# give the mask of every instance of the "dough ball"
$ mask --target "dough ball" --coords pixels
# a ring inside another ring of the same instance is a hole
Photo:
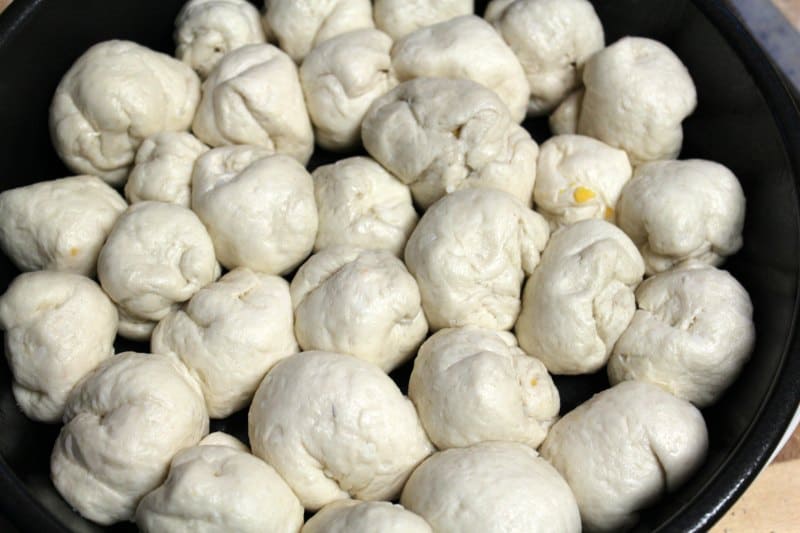
[[[542,255],[541,261],[525,286],[521,312],[515,328],[521,347],[530,354],[540,359],[552,374],[579,374],[595,372],[604,366],[616,341],[630,322],[636,309],[634,291],[644,275],[644,264],[635,246],[621,230],[606,221],[590,219],[563,228],[552,235]]]
[[[746,202],[740,183],[734,174],[722,164],[703,160],[653,162],[637,167],[633,178],[624,188],[618,204],[617,223],[638,246],[645,260],[648,274],[665,271],[689,260],[703,264],[718,265],[741,248]]]
[[[575,500],[567,484],[556,471],[530,447],[519,443],[503,442],[487,442],[464,448],[452,449],[436,453],[416,469],[410,478],[402,494],[401,504],[426,519],[436,533],[528,533],[536,531],[554,531],[566,533],[579,533],[581,529],[580,517]]]
[[[494,92],[472,81],[422,78],[403,83],[373,103],[362,124],[362,137],[366,150],[382,165],[410,187],[414,200],[424,209],[445,195],[459,189],[478,187],[493,187],[510,193],[527,205],[531,204],[536,172],[538,146],[527,131],[511,120],[507,109]]]
[[[414,402],[424,428],[438,449],[467,446],[485,441],[501,441],[520,442],[535,448],[544,440],[548,429],[556,419],[560,406],[559,394],[543,363],[518,349],[516,340],[511,333],[468,327],[440,330],[423,344],[415,360],[409,384],[409,398]]]
[[[71,394],[65,410],[64,425],[56,442],[51,458],[52,481],[63,498],[85,518],[104,525],[132,519],[139,500],[162,483],[167,474],[170,462],[177,452],[195,444],[208,432],[209,422],[200,390],[183,366],[164,356],[126,352],[108,359],[78,384]]]
[[[351,500],[341,500],[327,505],[313,516],[303,527],[301,533],[433,533],[431,528],[424,519],[398,505],[394,505],[389,502],[362,502]]]
[[[291,298],[295,308],[295,331],[302,350],[321,350],[349,354],[375,364],[383,370],[389,372],[412,357],[428,332],[428,325],[421,305],[419,288],[401,260],[387,251],[373,251],[344,246],[339,246],[326,249],[312,256],[297,272],[291,284]]]
[[[29,418],[44,422],[57,422],[61,419],[69,393],[81,378],[114,353],[113,345],[117,330],[117,311],[113,304],[95,282],[83,276],[63,272],[39,271],[17,276],[0,299],[0,326],[5,332],[5,354],[13,377],[12,390],[19,407]]]
[[[553,135],[577,134],[578,124],[585,90],[582,88],[574,91],[562,101],[549,117],[549,126]]]
[[[598,394],[566,415],[554,425],[539,451],[564,477],[575,495],[585,531],[624,531],[636,523],[638,510],[650,505],[682,484],[704,460],[708,444],[708,434],[702,414],[691,404],[645,382],[632,381],[619,384]]]
[[[54,270],[91,276],[95,274],[98,255],[114,223],[128,205],[119,194],[100,179],[93,176],[76,176],[41,182],[4,191],[0,195],[0,248],[21,271]]]
[[[199,384],[204,394],[209,415],[213,418],[223,418],[248,405],[265,374],[278,361],[299,351],[293,329],[292,305],[288,283],[280,277],[258,273],[239,267],[198,291],[185,307],[166,316],[158,325],[153,333],[151,345],[152,352],[171,356],[182,362]]]
[[[226,54],[217,64],[203,84],[202,97],[191,128],[199,139],[212,146],[250,144],[262,146],[277,153],[289,155],[305,165],[313,152],[314,138],[303,95],[296,66],[286,54],[276,47],[268,44],[254,44],[238,48]]]
[[[585,65],[583,79],[586,88],[579,118],[578,133],[596,138],[610,145],[625,150],[634,166],[649,161],[675,158],[680,151],[683,135],[681,122],[696,109],[695,87],[689,72],[677,56],[664,44],[650,39],[635,37],[626,37],[594,55]]]
[[[375,0],[373,9],[376,27],[388,34],[396,40],[418,29],[445,21],[459,16],[472,14],[474,10],[474,0]]]
[[[210,433],[199,442],[197,446],[225,446],[244,452],[249,453],[249,447],[236,438],[231,435],[218,431],[219,432]]]
[[[477,82],[494,91],[508,108],[512,121],[521,122],[525,117],[530,89],[522,66],[514,53],[487,21],[475,15],[465,15],[416,30],[399,40],[392,49],[392,66],[398,79],[402,81],[423,77],[434,78],[468,79]]]
[[[318,226],[318,216],[314,196],[314,184],[310,174],[296,160],[284,155],[268,156],[264,150],[251,146],[232,146],[213,149],[198,160],[193,176],[192,207],[206,226],[213,241],[219,261],[229,270],[241,266],[269,274],[284,274],[299,265],[313,249]]]
[[[711,267],[704,266],[690,269],[680,269],[656,275],[640,285],[636,292],[638,308],[630,325],[621,336],[609,361],[608,373],[612,383],[633,379],[651,382],[700,407],[705,407],[715,402],[738,375],[745,362],[749,359],[755,340],[755,330],[752,317],[753,309],[748,293],[728,272]]]
[[[315,129],[315,139],[323,148],[339,151],[355,148],[361,141],[361,123],[372,102],[396,86],[398,82],[391,69],[390,51],[393,43],[391,38],[378,30],[362,29],[339,35],[328,40],[311,50],[302,63],[299,73],[310,117]]]
[[[267,375],[257,391],[249,412],[249,437],[253,452],[275,468],[295,491],[306,509],[316,510],[336,500],[355,498],[363,500],[389,500],[396,497],[414,468],[432,452],[432,447],[420,423],[413,405],[400,391],[390,377],[374,365],[348,355],[314,351],[302,353],[281,361]]]
[[[405,252],[405,260],[409,270],[418,282],[425,314],[433,330],[471,325],[489,329],[503,330],[512,328],[519,312],[521,287],[525,275],[534,271],[549,236],[548,222],[507,193],[491,189],[470,189],[450,194],[435,204],[422,218],[409,239]]]
[[[200,80],[188,66],[175,59],[129,41],[112,40],[99,43],[91,47],[75,62],[64,76],[56,89],[50,109],[50,130],[54,147],[66,166],[75,172],[96,175],[113,185],[120,185],[124,183],[138,147],[145,138],[162,131],[181,131],[189,128],[200,98]]]

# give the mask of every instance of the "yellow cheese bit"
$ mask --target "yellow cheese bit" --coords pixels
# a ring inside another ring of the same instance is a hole
[[[576,202],[580,204],[584,203],[596,197],[596,193],[592,190],[588,188],[582,186],[578,186],[573,193],[573,197]]]
[[[615,212],[613,208],[611,207],[606,207],[604,215],[606,220],[612,221],[614,220]]]
[[[73,257],[77,256],[80,250],[76,247],[72,247],[70,250],[70,255]]]
[[[538,384],[538,380],[536,378],[532,378],[530,382],[531,386],[536,386]]]

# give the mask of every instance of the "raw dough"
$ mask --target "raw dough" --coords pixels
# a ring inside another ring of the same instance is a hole
[[[353,500],[343,500],[329,504],[315,514],[303,527],[301,533],[433,533],[432,529],[422,518],[398,505],[394,505],[388,502],[361,502]]]
[[[445,21],[459,16],[472,14],[474,10],[474,0],[374,0],[374,16],[376,27],[389,35],[396,40],[418,29]]]

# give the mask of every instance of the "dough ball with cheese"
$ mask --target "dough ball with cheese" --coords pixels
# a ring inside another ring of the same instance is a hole
[[[549,126],[553,135],[577,134],[578,129],[578,125],[584,94],[584,89],[582,88],[574,91],[564,99],[556,109],[552,113],[549,118]]]
[[[342,500],[327,505],[315,514],[303,527],[301,533],[371,533],[377,531],[381,533],[433,533],[431,528],[424,519],[398,505],[387,502],[361,502],[353,500]]]
[[[459,16],[472,14],[474,10],[474,0],[374,0],[374,16],[376,27],[388,34],[396,40],[418,29],[440,23]]]

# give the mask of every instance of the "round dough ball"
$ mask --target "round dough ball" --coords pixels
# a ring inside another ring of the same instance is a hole
[[[409,270],[418,282],[424,311],[432,330],[471,325],[489,329],[504,330],[512,328],[520,309],[520,294],[524,276],[534,271],[549,236],[548,224],[542,217],[505,192],[489,189],[468,189],[448,195],[434,205],[422,218],[409,239],[405,252],[405,260]]]
[[[418,29],[445,21],[459,16],[472,14],[474,10],[474,0],[375,0],[373,8],[376,27],[388,34],[396,40]]]
[[[643,380],[659,385],[678,397],[685,399],[702,408],[713,404],[736,378],[750,356],[755,340],[755,329],[752,318],[753,308],[747,291],[727,272],[712,267],[702,266],[689,269],[680,269],[656,275],[642,283],[636,291],[638,308],[631,323],[620,338],[609,361],[608,372],[612,384],[625,380]]]
[[[184,308],[173,312],[159,322],[152,335],[151,350],[155,353],[168,355],[182,362],[201,386],[209,414],[213,418],[223,418],[248,405],[260,382],[272,366],[280,360],[299,351],[293,329],[292,305],[288,283],[280,277],[252,272],[244,268],[239,268],[228,273],[216,282],[206,286],[196,293]]]
[[[361,122],[373,101],[395,87],[398,83],[391,68],[390,51],[393,43],[390,37],[380,31],[372,29],[362,29],[336,36],[315,47],[305,58],[299,70],[300,77],[310,118],[315,128],[315,139],[320,146],[329,150],[340,151],[355,148],[361,141]]]
[[[696,90],[689,72],[680,60],[667,46],[654,40],[638,37],[625,37],[591,57],[584,67],[583,80],[586,88],[579,118],[578,133],[596,138],[610,145],[625,150],[634,166],[649,161],[676,158],[683,141],[682,121],[696,108]]]
[[[100,179],[93,176],[76,176],[37,183],[26,186],[7,190],[0,193],[0,248],[21,271],[54,270],[94,276],[100,250],[116,220],[127,207],[127,203],[119,194]]]
[[[702,414],[691,404],[675,397],[656,386],[645,382],[629,381],[617,385],[598,394],[566,415],[554,425],[539,451],[565,478],[577,500],[584,528],[588,531],[625,531],[636,523],[638,510],[650,505],[682,484],[704,460],[708,444],[708,434]]]
[[[426,519],[436,533],[528,533],[536,531],[570,532],[579,533],[582,529],[576,501],[566,483],[557,472],[530,447],[519,443],[503,442],[486,442],[463,448],[452,449],[436,453],[415,470],[402,493],[401,504]]]
[[[240,266],[269,274],[283,274],[289,272],[303,261],[313,249],[318,226],[318,216],[314,196],[314,184],[310,174],[296,160],[284,155],[271,156],[253,146],[234,146],[214,149],[200,158],[195,166],[192,184],[192,208],[208,228],[219,260],[225,268],[232,269]]]
[[[552,235],[542,255],[541,261],[527,282],[523,295],[522,310],[515,326],[520,345],[526,352],[540,359],[552,374],[581,374],[595,372],[605,364],[615,343],[630,322],[636,309],[634,291],[644,276],[643,261],[635,246],[621,230],[606,221],[590,219],[563,228]]]
[[[165,356],[127,352],[109,358],[78,384],[71,394],[65,410],[64,424],[51,455],[51,474],[54,485],[63,498],[85,518],[104,525],[132,519],[139,500],[162,483],[167,474],[170,462],[177,452],[195,444],[208,433],[209,423],[202,395],[197,385],[182,366]]]
[[[446,194],[461,189],[477,187],[493,187],[510,193],[527,205],[531,205],[539,147],[527,131],[512,121],[507,109],[494,92],[470,80],[421,78],[403,83],[373,103],[362,124],[362,139],[368,153],[410,188],[415,201],[424,209]]]
[[[226,54],[217,64],[203,84],[202,97],[192,125],[193,131],[198,138],[211,146],[251,144],[265,147],[277,153],[289,155],[305,165],[313,152],[314,138],[303,95],[296,66],[286,54],[276,47],[268,44],[254,44],[241,47]]]
[[[291,284],[291,297],[295,310],[295,331],[302,350],[321,350],[348,354],[370,362],[389,372],[412,357],[428,332],[428,325],[422,309],[419,288],[401,260],[389,252],[366,250],[345,246],[339,246],[326,249],[312,256],[297,272]]]
[[[553,135],[577,134],[579,118],[585,90],[581,87],[565,98],[549,117],[549,126]]]
[[[88,49],[71,67],[64,76],[56,89],[50,109],[50,132],[55,149],[68,168],[78,173],[95,174],[114,186],[124,183],[138,147],[145,138],[162,131],[181,131],[189,128],[200,98],[200,80],[190,68],[177,60],[129,41],[112,40],[99,43]]]
[[[559,394],[543,363],[518,349],[516,340],[511,333],[467,327],[440,330],[423,344],[415,360],[409,384],[409,398],[414,402],[425,430],[438,449],[462,447],[485,441],[499,441],[520,442],[535,448],[542,442],[559,412],[560,404]]]
[[[734,174],[722,164],[703,160],[653,162],[637,167],[632,180],[624,187],[618,204],[617,223],[637,245],[645,260],[648,274],[663,272],[689,260],[703,264],[718,265],[741,248],[746,202],[740,183]]]
[[[390,500],[397,496],[411,472],[433,449],[420,423],[413,405],[400,391],[392,380],[376,366],[348,355],[314,351],[302,353],[281,361],[267,375],[257,391],[249,412],[249,437],[253,452],[275,468],[295,491],[306,509],[316,510],[336,500],[355,498],[366,500]]]
[[[12,390],[17,403],[24,414],[34,420],[45,422],[57,422],[61,419],[68,396],[75,384],[104,360],[113,355],[118,318],[116,308],[95,282],[83,276],[62,272],[39,271],[23,274],[15,278],[0,300],[0,326],[5,332],[5,354],[13,377]]]
[[[226,446],[233,449],[248,453],[250,452],[249,447],[233,436],[223,432],[219,431],[218,432],[210,433],[199,442],[197,446]]]
[[[433,533],[431,528],[424,519],[398,505],[387,502],[362,502],[351,500],[340,500],[324,507],[318,512],[303,526],[301,533]]]

